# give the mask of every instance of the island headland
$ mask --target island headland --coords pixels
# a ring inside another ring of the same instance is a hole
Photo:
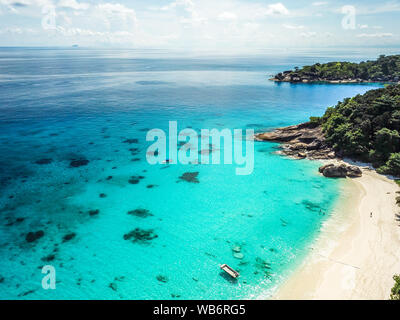
[[[322,82],[335,84],[354,83],[364,83],[379,82],[396,83],[400,81],[400,55],[395,55],[389,56],[381,55],[377,60],[358,63],[346,62],[331,62],[322,64],[318,63],[310,66],[305,66],[301,68],[296,67],[295,69],[281,72],[273,76],[270,80],[278,82],[303,83],[311,83]]]

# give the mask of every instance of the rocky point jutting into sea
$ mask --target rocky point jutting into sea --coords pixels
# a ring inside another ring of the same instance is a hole
[[[341,154],[337,152],[327,144],[321,126],[312,122],[309,122],[296,125],[277,129],[271,132],[256,134],[255,139],[259,141],[269,141],[282,143],[280,153],[298,159],[302,159],[306,158],[318,160],[341,160]],[[319,172],[328,177],[358,177],[362,176],[362,171],[356,166],[351,166],[344,163],[330,163],[320,167]]]

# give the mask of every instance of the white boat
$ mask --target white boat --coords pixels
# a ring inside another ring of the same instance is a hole
[[[223,264],[219,267],[227,273],[232,277],[236,279],[237,278],[240,276],[239,273],[232,268],[226,264]]]

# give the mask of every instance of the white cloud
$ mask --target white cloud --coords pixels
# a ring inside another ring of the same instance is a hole
[[[370,34],[365,33],[361,34],[358,34],[357,37],[362,38],[379,38],[391,37],[395,36],[391,33],[378,33]]]
[[[105,25],[108,29],[119,30],[124,30],[138,27],[137,26],[137,19],[135,10],[129,8],[121,4],[117,3],[103,3],[97,5],[92,13],[92,19],[96,20],[100,19],[104,21]]]
[[[5,33],[21,35],[24,34],[37,34],[38,32],[38,31],[31,28],[10,27],[9,27],[2,29],[0,29],[0,34],[5,34]]]
[[[169,10],[180,6],[184,7],[188,10],[189,10],[193,9],[194,5],[194,4],[192,0],[176,0],[168,5],[161,7],[161,10]]]
[[[91,30],[87,29],[73,28],[67,28],[60,26],[58,26],[57,29],[58,32],[65,36],[103,36],[106,34],[103,32],[98,32]]]
[[[237,15],[234,13],[225,11],[225,12],[222,13],[218,15],[218,20],[227,21],[231,20],[235,20],[237,19]]]
[[[309,32],[304,32],[300,33],[300,37],[301,36],[305,38],[311,38],[316,36],[317,34],[316,32],[308,31]]]
[[[62,0],[58,3],[58,7],[63,8],[67,8],[77,10],[87,10],[90,6],[90,4],[86,3],[80,3],[75,0]]]
[[[135,11],[121,4],[117,3],[105,3],[97,5],[97,8],[108,14],[116,14],[129,15],[136,16]]]
[[[328,4],[330,2],[324,1],[321,1],[317,2],[313,2],[312,5],[315,6],[323,6]]]
[[[41,16],[41,9],[45,6],[49,6],[53,5],[53,0],[0,0],[0,5],[3,5],[6,10],[6,12],[14,14],[20,15]],[[37,8],[34,7],[39,7],[39,11]]]
[[[357,14],[360,15],[380,14],[382,13],[399,12],[400,10],[400,3],[396,1],[393,1],[382,4],[378,2],[371,6],[357,5],[356,10],[357,8]]]
[[[0,4],[16,8],[21,8],[35,5],[37,6],[41,6],[48,5],[53,3],[52,0],[0,0]]]
[[[14,1],[16,0],[0,0],[0,4],[5,6],[8,10],[9,11],[15,14],[16,14],[20,13],[18,9],[22,9],[30,5],[30,2],[26,0]]]
[[[92,30],[88,29],[74,28],[66,28],[59,26],[56,31],[66,36],[72,37],[77,36],[85,36],[94,37],[99,36],[103,37],[105,36],[110,37],[108,36],[123,37],[134,37],[134,33],[126,31],[120,31],[112,32],[104,31],[106,32]]]
[[[197,26],[201,25],[208,20],[200,14],[196,8],[195,3],[191,0],[177,0],[167,5],[160,8],[161,11],[169,11],[175,9],[179,18],[180,23],[186,26]]]
[[[258,23],[250,22],[248,22],[243,24],[244,29],[246,29],[250,31],[251,32],[252,32],[260,28],[260,24]]]
[[[264,15],[287,15],[289,14],[289,10],[281,3],[274,3],[276,4],[272,4],[268,5],[267,9],[266,9],[261,13]]]
[[[11,5],[17,7],[22,7],[27,6],[31,4],[31,1],[25,0],[20,0],[18,1],[14,0],[0,0],[0,4],[7,5]]]
[[[158,7],[135,6],[133,1],[111,0],[94,1],[90,0],[0,0],[0,10],[3,14],[0,18],[0,26],[2,33],[0,40],[3,44],[10,43],[45,45],[71,43],[96,45],[115,43],[125,46],[151,46],[159,48],[183,48],[211,50],[216,49],[227,50],[234,48],[241,50],[249,50],[253,48],[302,46],[306,43],[317,45],[358,45],[368,41],[376,43],[389,42],[395,43],[398,38],[395,32],[397,23],[394,19],[392,29],[386,29],[393,20],[379,20],[385,23],[385,29],[377,25],[377,17],[363,17],[355,33],[341,33],[340,22],[335,14],[333,1],[313,0],[302,6],[285,7],[291,3],[281,0],[259,1],[237,0],[161,0]],[[56,10],[56,27],[53,31],[39,29],[43,18],[42,5],[55,4]],[[400,0],[379,5],[375,8],[371,5],[357,3],[357,12],[383,11],[396,8]],[[19,14],[16,27],[5,31],[6,27],[13,21],[13,14]],[[328,22],[330,18],[335,18],[339,26],[335,30]],[[30,37],[29,28],[36,28],[38,36]],[[321,14],[327,19],[325,23],[317,16]]]
[[[61,0],[56,8],[56,17],[55,21],[56,25],[55,31],[61,36],[77,37],[82,36],[97,36],[99,41],[103,41],[101,37],[112,34],[117,34],[123,32],[136,33],[138,29],[138,24],[135,10],[119,3],[112,3],[106,2],[95,5],[91,5],[86,2],[78,2],[75,0]]]
[[[287,29],[294,30],[298,30],[303,29],[306,27],[302,25],[296,25],[284,24],[283,27]]]

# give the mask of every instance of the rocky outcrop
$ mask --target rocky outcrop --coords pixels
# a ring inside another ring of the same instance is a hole
[[[361,169],[355,166],[350,166],[343,163],[341,164],[336,164],[330,163],[319,168],[319,172],[323,174],[325,177],[336,178],[343,178],[348,177],[352,178],[361,177],[362,173]]]
[[[340,159],[340,155],[335,152],[326,142],[321,126],[315,123],[309,122],[282,128],[279,128],[271,132],[261,133],[255,135],[255,140],[260,141],[268,141],[281,143],[281,148],[279,153],[289,156],[296,159],[304,159],[306,158],[318,160],[327,160]],[[362,176],[362,172],[360,168],[342,163],[334,164],[335,163],[330,163],[319,168],[319,170],[325,177],[340,178],[348,177],[353,178]]]
[[[307,158],[314,159],[335,159],[337,156],[332,148],[329,147],[326,142],[321,127],[317,124],[309,122],[301,124],[277,129],[271,132],[256,134],[255,139],[259,141],[269,141],[282,143],[280,152],[286,155],[299,159]]]
[[[362,172],[360,168],[356,166],[347,166],[347,177],[353,178],[360,177],[362,176]]]
[[[322,82],[336,84],[355,83],[359,83],[378,82],[371,79],[362,79],[358,78],[352,79],[353,78],[341,79],[331,78],[329,79],[325,78],[321,78],[314,74],[308,73],[310,74],[301,74],[294,71],[284,71],[286,72],[279,73],[269,79],[276,82],[304,83],[309,83]],[[383,79],[379,81],[386,81]],[[398,81],[392,80],[396,83]],[[391,80],[386,80],[387,82]]]
[[[316,83],[321,82],[335,84],[358,83],[390,82],[395,83],[399,83],[400,79],[398,76],[392,75],[384,76],[373,79],[352,78],[348,78],[344,77],[338,78],[334,77],[326,78],[321,77],[314,73],[309,72],[287,71],[279,73],[269,79],[276,82],[303,83]]]

